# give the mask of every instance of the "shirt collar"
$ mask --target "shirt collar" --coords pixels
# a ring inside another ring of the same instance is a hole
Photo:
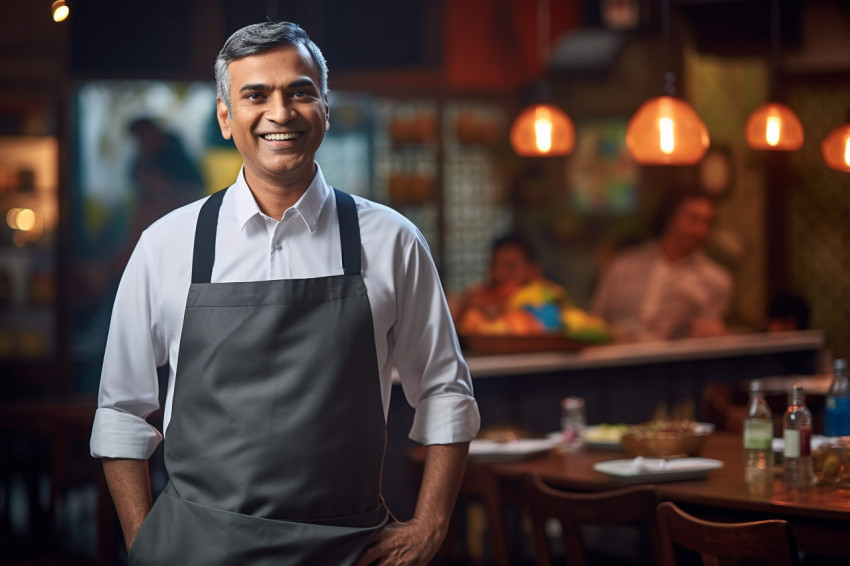
[[[324,205],[330,193],[330,188],[325,181],[320,166],[316,164],[317,170],[312,182],[299,200],[291,207],[303,220],[311,232],[314,231]],[[232,187],[235,198],[236,216],[240,229],[244,229],[249,220],[256,216],[262,216],[260,209],[244,177],[244,165]]]

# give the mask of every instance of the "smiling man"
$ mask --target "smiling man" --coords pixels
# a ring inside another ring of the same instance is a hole
[[[329,125],[326,63],[318,47],[295,24],[270,22],[242,28],[229,38],[215,62],[221,135],[234,141],[245,163],[233,186],[171,213],[145,231],[124,273],[114,308],[91,442],[92,455],[101,458],[129,550],[131,565],[372,564],[427,564],[445,535],[465,465],[468,443],[478,431],[479,419],[468,369],[461,355],[439,279],[424,238],[412,224],[391,209],[328,187],[314,158]],[[417,409],[410,437],[427,445],[425,471],[413,519],[395,522],[381,499],[381,477],[393,367],[397,369],[407,399]],[[164,410],[165,460],[170,481],[153,505],[147,460],[163,437],[145,418],[159,408],[156,369],[167,365],[169,378]]]

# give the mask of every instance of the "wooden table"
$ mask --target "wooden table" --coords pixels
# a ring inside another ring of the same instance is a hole
[[[850,489],[824,484],[815,485],[810,491],[800,492],[787,489],[779,475],[775,479],[772,492],[769,496],[749,495],[744,479],[742,440],[740,434],[717,432],[709,437],[700,456],[722,460],[725,464],[723,468],[709,471],[705,479],[659,483],[654,485],[660,500],[668,500],[701,517],[716,520],[748,521],[769,518],[782,518],[792,523],[799,550],[850,560]],[[491,464],[506,493],[513,492],[524,474],[537,474],[547,482],[565,489],[581,491],[596,491],[622,488],[624,484],[592,469],[594,462],[629,457],[624,452],[617,450],[596,450],[586,448],[574,453],[554,450],[544,456],[518,462]]]

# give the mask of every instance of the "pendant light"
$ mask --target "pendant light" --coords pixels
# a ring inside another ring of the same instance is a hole
[[[510,141],[513,149],[519,156],[536,157],[569,155],[575,144],[575,129],[572,121],[567,114],[550,102],[551,90],[548,84],[542,81],[537,85],[536,96],[540,101],[525,108],[515,119],[510,130]],[[549,0],[538,0],[538,43],[543,69],[548,62],[549,22]]]
[[[821,145],[822,154],[827,165],[831,168],[839,171],[850,172],[850,117],[849,115],[847,121],[842,125],[830,132],[823,141]]]
[[[800,149],[804,140],[804,132],[803,127],[799,119],[790,107],[780,102],[768,102],[756,109],[749,117],[746,124],[746,136],[748,144],[754,149],[780,151],[791,151]],[[778,98],[780,38],[780,15],[779,0],[772,0],[771,11],[771,97],[774,101]]]
[[[575,129],[572,121],[567,114],[553,104],[541,102],[527,107],[515,118],[510,131],[510,141],[515,153],[521,156],[531,157],[568,155],[573,150],[575,143]],[[537,88],[540,98],[544,99],[548,98],[546,83],[540,83]]]
[[[683,99],[675,96],[675,75],[670,69],[669,59],[670,45],[669,0],[663,0],[661,14],[662,30],[664,35],[666,71],[664,75],[664,89],[665,95],[648,100],[641,105],[629,121],[626,132],[626,144],[636,162],[645,165],[693,165],[701,160],[710,144],[710,138],[707,128],[693,108]]]
[[[69,13],[69,8],[66,4],[65,0],[56,0],[52,5],[51,9],[53,20],[56,22],[62,22],[68,17]]]

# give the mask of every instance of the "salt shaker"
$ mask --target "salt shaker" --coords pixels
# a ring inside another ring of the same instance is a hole
[[[565,446],[567,450],[572,451],[578,450],[583,445],[583,436],[586,424],[585,407],[585,400],[580,397],[572,397],[564,397],[561,402],[561,427]]]

